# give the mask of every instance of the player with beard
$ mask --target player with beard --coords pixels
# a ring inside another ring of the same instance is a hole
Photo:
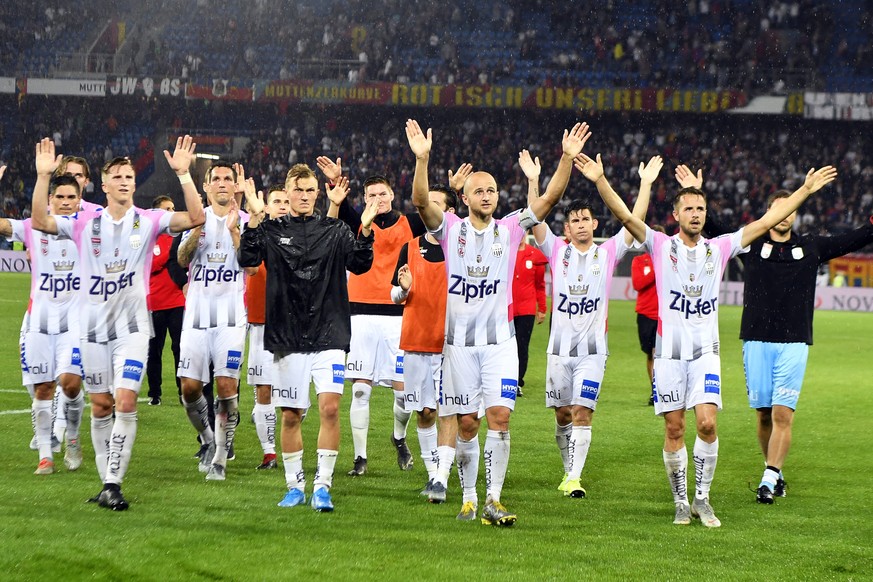
[[[744,266],[744,301],[740,337],[743,341],[743,359],[750,407],[756,410],[758,439],[765,461],[765,469],[756,493],[757,503],[772,504],[775,497],[786,497],[787,486],[781,471],[791,445],[793,419],[802,386],[812,334],[815,303],[815,284],[818,267],[830,260],[857,250],[873,242],[873,219],[862,227],[840,235],[828,236],[810,234],[800,235],[791,231],[797,215],[795,210],[751,245],[749,253],[742,255]],[[685,166],[679,166],[675,174],[680,184],[698,187],[703,181],[702,170],[695,175]],[[768,198],[768,208],[785,204],[791,193],[786,190],[779,190]],[[706,223],[706,233],[720,233],[721,225]]]
[[[237,260],[237,252],[240,242],[240,221],[248,221],[248,215],[240,212],[235,197],[237,171],[231,164],[217,160],[205,175],[203,187],[209,204],[205,211],[205,223],[184,234],[178,252],[178,263],[189,270],[189,281],[184,313],[178,374],[181,379],[182,396],[187,415],[206,449],[199,460],[199,470],[206,473],[206,480],[224,481],[226,477],[226,466],[239,420],[238,384],[247,327],[243,271]],[[210,379],[210,363],[213,368],[214,384],[217,396],[215,431],[208,424],[208,405],[202,388]]]
[[[688,525],[693,517],[698,517],[704,526],[712,528],[721,525],[710,504],[709,497],[718,457],[716,418],[721,405],[721,375],[718,328],[718,304],[721,280],[728,260],[748,250],[749,245],[794,212],[806,198],[835,179],[837,170],[829,166],[808,172],[804,184],[781,204],[772,207],[764,216],[734,232],[710,240],[703,237],[702,232],[706,219],[706,197],[702,190],[692,186],[680,188],[675,197],[673,215],[679,226],[679,232],[671,237],[653,230],[637,217],[633,216],[605,178],[600,155],[594,160],[583,154],[577,159],[577,166],[589,180],[595,183],[602,198],[612,212],[652,256],[658,294],[660,328],[656,340],[654,371],[655,413],[665,418],[665,433],[663,458],[675,505],[674,525]],[[696,486],[693,502],[689,504],[687,490],[687,453],[684,440],[686,410],[695,410],[697,438],[693,450]]]

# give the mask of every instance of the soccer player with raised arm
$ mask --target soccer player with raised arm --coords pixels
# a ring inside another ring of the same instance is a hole
[[[625,228],[598,246],[594,241],[594,233],[598,225],[590,203],[574,199],[565,210],[565,232],[568,236],[568,243],[561,240],[543,223],[533,228],[537,244],[548,258],[552,279],[552,319],[547,353],[546,406],[555,410],[556,438],[564,466],[564,477],[558,489],[571,498],[585,498],[586,492],[580,481],[592,439],[592,420],[601,391],[608,353],[607,338],[608,302],[614,271],[634,240]],[[651,188],[663,165],[660,156],[655,156],[646,164],[640,163],[639,171],[641,186],[634,208],[634,215],[643,219],[647,210]],[[519,165],[533,185],[539,174],[539,163],[533,163],[526,149],[520,154]]]
[[[181,379],[182,397],[187,415],[205,448],[199,459],[199,471],[206,473],[206,480],[225,481],[227,460],[239,420],[238,381],[243,360],[247,322],[244,294],[244,274],[237,260],[240,237],[240,221],[249,217],[240,212],[234,197],[237,179],[236,169],[226,161],[214,162],[205,177],[203,186],[209,205],[205,210],[205,224],[185,233],[178,250],[178,264],[189,269],[189,280],[180,345],[180,362],[177,374]],[[214,433],[208,422],[208,405],[202,388],[210,379],[209,363],[213,366],[214,383],[217,394]]]
[[[733,257],[748,251],[749,245],[794,212],[806,198],[835,179],[837,170],[829,166],[807,172],[805,183],[781,204],[773,207],[762,217],[735,232],[712,239],[703,238],[702,231],[706,218],[706,198],[703,191],[695,187],[681,188],[675,197],[673,215],[679,225],[679,232],[671,236],[656,232],[632,214],[605,178],[600,155],[593,160],[582,153],[576,160],[577,166],[589,180],[595,183],[602,198],[612,212],[652,256],[658,294],[660,327],[656,341],[654,369],[655,413],[665,418],[665,433],[663,458],[675,505],[674,524],[685,525],[697,516],[705,527],[719,527],[721,523],[710,505],[709,498],[718,456],[718,442],[716,424],[717,411],[721,408],[721,376],[718,327],[718,304],[721,279],[727,263]],[[693,502],[689,504],[687,490],[687,453],[684,440],[686,410],[695,410],[697,438],[693,450],[696,486]]]
[[[743,303],[740,337],[743,341],[743,356],[747,391],[750,407],[756,410],[758,439],[765,461],[765,469],[756,493],[757,503],[772,504],[775,497],[786,497],[787,488],[782,469],[791,444],[793,419],[802,386],[812,334],[815,303],[815,281],[819,265],[873,243],[873,218],[862,227],[839,235],[796,234],[791,230],[797,214],[795,210],[751,245],[750,252],[741,256],[745,265]],[[703,181],[702,170],[695,175],[685,165],[676,168],[676,177],[681,186],[699,186]],[[768,208],[783,204],[790,195],[788,190],[779,190],[768,197]],[[706,224],[706,232],[720,232],[723,228],[718,224]]]
[[[303,469],[303,439],[300,423],[310,405],[310,382],[314,383],[320,420],[317,444],[317,465],[310,505],[317,512],[330,512],[335,508],[330,493],[340,440],[338,409],[344,386],[346,353],[349,347],[351,329],[346,270],[360,274],[370,268],[373,260],[371,223],[376,215],[378,201],[371,201],[361,215],[361,230],[356,236],[346,224],[332,217],[322,217],[314,213],[318,192],[318,183],[312,170],[304,164],[297,164],[289,170],[285,186],[290,202],[290,213],[277,218],[265,220],[265,203],[250,180],[245,186],[246,202],[252,217],[242,239],[239,255],[242,267],[256,267],[263,262],[266,268],[266,312],[264,332],[264,348],[274,354],[272,404],[282,409],[281,442],[287,489],[279,507],[293,507],[305,503],[305,475]],[[339,178],[334,188],[348,189],[347,179]]]
[[[568,183],[574,160],[589,137],[587,124],[576,124],[570,132],[565,130],[562,142],[563,155],[545,193],[524,210],[502,219],[493,218],[499,195],[495,179],[487,172],[473,172],[464,183],[463,201],[469,206],[469,217],[462,219],[451,213],[445,213],[428,198],[427,189],[413,189],[413,201],[428,229],[441,244],[445,258],[448,286],[443,376],[443,398],[439,416],[456,415],[458,419],[457,466],[463,493],[463,504],[457,519],[465,521],[475,520],[478,509],[476,485],[480,453],[478,439],[480,405],[484,404],[488,428],[484,449],[486,480],[486,501],[481,516],[482,523],[510,527],[518,518],[500,502],[510,451],[509,420],[516,400],[518,359],[510,310],[512,303],[512,279],[517,250],[526,230],[543,220],[562,197]],[[406,125],[407,139],[416,158],[416,172],[426,172],[432,143],[431,130],[424,134],[415,120],[408,120]]]
[[[36,212],[31,219],[35,230],[71,238],[79,250],[81,283],[79,300],[81,357],[92,408],[91,432],[98,472],[104,485],[100,493],[92,499],[102,507],[114,510],[126,510],[128,505],[121,492],[121,485],[129,464],[137,429],[137,397],[142,381],[152,327],[146,301],[152,251],[158,235],[163,232],[180,232],[203,223],[202,204],[188,172],[196,147],[190,136],[178,138],[174,153],[164,152],[169,165],[179,177],[188,211],[171,213],[134,208],[135,171],[127,158],[116,158],[106,163],[102,171],[102,187],[107,197],[107,208],[101,212],[80,212],[74,216],[56,216]],[[60,162],[60,156],[55,157],[55,147],[51,139],[43,139],[36,147],[37,180],[33,196],[33,208],[45,208],[48,203],[48,187],[52,173]]]
[[[0,235],[23,243],[29,251],[31,266],[31,285],[30,298],[22,327],[21,359],[24,383],[33,385],[32,415],[39,461],[35,474],[42,475],[54,473],[52,410],[56,382],[59,389],[58,405],[63,411],[66,447],[64,462],[68,470],[74,471],[81,466],[83,456],[79,439],[79,431],[84,404],[77,305],[81,281],[78,266],[78,252],[74,243],[66,238],[32,230],[32,219],[12,220],[0,218]],[[68,216],[78,212],[81,199],[80,185],[72,176],[61,175],[51,179],[49,194],[49,212],[56,216]]]
[[[405,244],[401,249],[392,284],[391,296],[395,302],[405,304],[400,342],[400,346],[404,353],[404,395],[406,410],[417,412],[417,430],[422,460],[428,475],[428,481],[421,494],[426,495],[430,503],[444,503],[451,466],[454,461],[457,426],[454,416],[441,416],[437,432],[437,406],[441,396],[443,347],[445,339],[445,319],[447,292],[447,283],[442,246],[429,232]],[[412,187],[427,190],[429,199],[438,205],[442,211],[455,213],[459,199],[451,187],[441,186],[428,187],[426,172],[417,165]]]
[[[348,376],[353,384],[349,413],[354,449],[353,467],[347,474],[354,477],[367,473],[367,447],[370,416],[369,407],[373,384],[390,385],[394,391],[392,444],[396,450],[398,466],[403,470],[411,470],[414,460],[406,442],[407,427],[411,414],[404,407],[403,366],[403,354],[399,346],[404,306],[391,301],[391,278],[402,246],[410,240],[425,233],[425,228],[417,213],[403,214],[393,208],[395,193],[385,176],[372,176],[364,182],[364,201],[368,204],[374,200],[378,202],[378,214],[372,225],[374,233],[374,261],[371,269],[362,275],[350,274],[348,286],[352,318],[352,336],[347,365]],[[360,215],[344,197],[332,201],[332,207],[337,205],[338,217],[349,225],[354,233],[360,230]],[[334,161],[322,156],[317,159],[318,167],[333,184],[341,177],[341,158]],[[464,175],[470,171],[462,165],[457,174]]]

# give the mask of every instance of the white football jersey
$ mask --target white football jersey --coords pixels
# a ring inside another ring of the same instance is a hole
[[[229,230],[226,223],[227,217],[218,217],[210,206],[205,209],[206,220],[200,232],[200,238],[189,265],[189,280],[183,324],[183,329],[206,329],[218,327],[247,327],[247,318],[244,297],[244,273],[237,260],[237,253]],[[248,222],[248,215],[240,212],[240,223]],[[190,236],[192,231],[188,231],[183,236],[183,243]]]
[[[552,277],[552,314],[550,335],[547,353],[559,356],[572,357],[595,354],[608,355],[607,330],[608,301],[614,270],[629,248],[625,241],[625,229],[600,245],[594,244],[584,253],[554,235],[549,228],[545,241],[540,247],[548,258]]]
[[[680,239],[678,234],[671,237],[647,228],[645,247],[652,257],[659,305],[659,323],[654,357],[678,360],[694,360],[707,353],[719,354],[718,307],[721,280],[728,261],[739,254],[747,252],[748,248],[741,247],[743,229],[711,239],[700,238],[695,247],[687,247]]]
[[[24,331],[51,334],[65,333],[71,329],[78,331],[78,321],[71,322],[69,317],[78,317],[76,306],[81,282],[78,266],[78,253],[75,243],[68,238],[32,230],[31,219],[9,221],[12,227],[12,235],[9,240],[22,242],[30,252],[31,270],[31,292],[23,327]]]
[[[82,339],[91,342],[108,342],[138,332],[152,334],[151,318],[146,303],[154,245],[159,234],[168,232],[172,214],[161,210],[147,210],[131,207],[121,219],[116,221],[106,212],[81,212],[74,216],[56,216],[59,235],[71,238],[78,248],[81,281],[80,288],[80,334]]]
[[[448,296],[446,310],[446,343],[457,346],[477,346],[498,344],[515,336],[514,326],[510,317],[512,301],[512,283],[518,246],[525,235],[525,229],[538,223],[528,209],[501,219],[494,219],[481,232],[474,229],[468,218],[462,219],[451,213],[445,213],[443,223],[433,234],[440,242],[444,254],[448,281]]]

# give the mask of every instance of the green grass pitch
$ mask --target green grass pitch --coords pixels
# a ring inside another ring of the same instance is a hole
[[[392,398],[388,389],[373,392],[368,475],[354,480],[345,475],[352,461],[346,395],[342,415],[343,438],[333,489],[336,512],[318,515],[307,507],[277,508],[284,491],[283,471],[255,472],[262,455],[249,415],[253,401],[251,388],[243,384],[235,460],[229,464],[227,482],[206,482],[195,466],[196,437],[173,394],[172,366],[165,356],[163,407],[139,406],[139,430],[124,490],[132,508],[117,514],[83,502],[99,490],[89,435],[89,414],[83,421],[84,464],[80,470],[41,477],[33,475],[38,458],[28,447],[31,433],[28,396],[20,384],[17,338],[30,280],[26,275],[4,274],[0,276],[0,326],[7,330],[0,346],[0,575],[5,580],[286,580],[299,579],[462,580],[470,579],[777,580],[857,580],[873,578],[873,446],[872,315],[820,312],[794,432],[794,443],[785,468],[789,495],[772,506],[757,506],[749,486],[756,487],[764,464],[756,442],[754,416],[746,401],[738,333],[740,308],[723,307],[720,312],[724,409],[719,416],[720,454],[711,500],[724,526],[719,530],[671,525],[673,507],[661,457],[663,425],[648,406],[643,354],[637,344],[632,302],[611,303],[610,356],[593,430],[593,440],[583,478],[589,499],[572,501],[555,490],[563,475],[554,440],[554,419],[543,403],[546,325],[535,328],[526,386],[512,419],[512,451],[503,501],[520,516],[515,527],[505,530],[454,520],[461,501],[455,472],[451,473],[448,504],[430,506],[417,494],[426,481],[413,426],[408,435],[417,462],[412,472],[400,472],[390,443]],[[314,472],[316,417],[304,422],[305,466],[310,483]],[[694,439],[693,427],[687,434],[689,451]]]

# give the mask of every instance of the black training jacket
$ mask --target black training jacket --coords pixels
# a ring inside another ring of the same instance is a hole
[[[317,216],[295,217],[288,215],[277,219],[266,220],[254,229],[244,229],[239,249],[239,264],[244,267],[257,267],[263,261],[267,270],[266,291],[264,347],[275,354],[294,352],[318,352],[333,349],[349,350],[351,331],[346,269],[358,275],[367,272],[373,261],[373,235],[356,237],[345,223],[336,219]]]
[[[798,235],[792,232],[787,242],[771,241],[769,232],[750,244],[750,252],[738,256],[745,265],[743,309],[740,334],[741,340],[774,343],[800,343],[813,344],[813,321],[815,301],[815,286],[818,266],[830,260],[857,250],[873,242],[873,216],[869,223],[859,228],[840,235],[826,236],[814,234]],[[707,220],[706,229],[708,234],[723,233],[722,225]]]

